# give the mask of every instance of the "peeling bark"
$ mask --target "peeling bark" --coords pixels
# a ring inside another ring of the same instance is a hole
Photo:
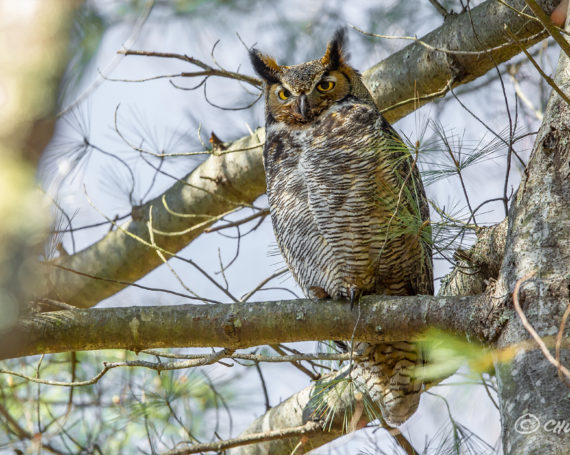
[[[453,87],[467,83],[517,54],[520,50],[516,44],[511,44],[501,28],[506,23],[526,47],[544,38],[540,25],[493,0],[488,0],[471,11],[471,17],[467,13],[448,18],[443,25],[421,39],[428,44],[441,48],[480,51],[499,46],[505,46],[492,52],[492,59],[488,54],[471,55],[446,54],[430,51],[418,43],[413,43],[363,73],[364,81],[371,91],[378,106],[390,109],[384,114],[392,124],[432,98],[427,98],[418,102],[411,101],[418,93],[422,96],[440,92],[453,77]],[[178,183],[164,193],[170,207],[178,212],[209,216],[217,216],[235,208],[237,203],[248,204],[264,193],[265,186],[260,147],[243,152],[211,157],[182,180],[194,186]],[[119,231],[113,231],[89,248],[54,262],[68,268],[121,281],[135,281],[148,273],[160,264],[160,260],[153,250]],[[77,307],[88,308],[119,291],[126,286],[98,281],[58,269],[48,268],[45,296],[66,302]],[[179,251],[206,229],[208,224],[197,227],[205,218],[190,219],[173,216],[164,209],[161,196],[134,210],[133,220],[123,225],[124,229],[147,240],[146,224],[149,206],[154,206],[155,227],[163,231],[172,232],[195,228],[186,235],[165,238],[157,235],[157,243],[172,252]],[[245,137],[232,144],[232,149],[249,148],[257,144],[257,138]],[[548,14],[552,13],[557,0],[539,2]],[[508,2],[519,10],[523,8],[524,2],[515,0]],[[259,141],[264,141],[263,130],[258,130]],[[471,19],[477,31],[476,38],[472,32]],[[203,177],[214,178],[207,181]]]

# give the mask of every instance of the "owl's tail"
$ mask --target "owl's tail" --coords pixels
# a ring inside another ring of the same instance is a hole
[[[392,426],[398,426],[402,424],[415,412],[418,407],[423,386],[422,381],[415,377],[414,370],[424,364],[421,352],[415,343],[407,342],[397,342],[371,345],[367,343],[358,343],[354,350],[366,358],[355,363],[352,376],[357,385],[368,394],[371,400],[378,405],[385,421]]]

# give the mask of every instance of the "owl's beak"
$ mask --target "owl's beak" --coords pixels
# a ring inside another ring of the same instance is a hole
[[[308,120],[308,114],[309,110],[308,99],[306,94],[301,94],[299,98],[297,107],[298,113],[302,116],[303,120]]]

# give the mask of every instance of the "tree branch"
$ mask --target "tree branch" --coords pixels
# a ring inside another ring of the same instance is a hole
[[[31,355],[70,351],[105,349],[127,349],[137,351],[149,348],[176,347],[222,347],[234,349],[267,344],[312,340],[350,339],[355,332],[355,340],[374,342],[408,339],[430,327],[436,327],[484,341],[488,310],[477,304],[482,297],[450,297],[416,296],[405,297],[367,296],[362,298],[359,310],[352,311],[345,301],[315,302],[309,299],[242,304],[228,304],[130,307],[64,311],[36,314],[21,320],[2,338],[11,342],[0,344],[0,359]]]
[[[207,451],[219,451],[230,448],[251,444],[256,442],[277,440],[316,434],[323,432],[322,427],[316,422],[308,422],[297,427],[271,431],[266,431],[255,434],[250,434],[231,439],[207,443],[192,444],[187,447],[178,448],[163,453],[160,455],[186,455],[195,453],[199,453]]]
[[[433,51],[418,43],[413,43],[366,71],[363,76],[378,106],[387,109],[385,116],[392,123],[412,112],[427,101],[433,93],[444,94],[446,88],[466,83],[486,73],[497,63],[504,62],[520,51],[518,46],[509,42],[503,31],[503,24],[507,24],[519,41],[528,47],[543,38],[540,24],[517,14],[515,10],[524,8],[524,1],[510,1],[513,10],[493,0],[488,0],[470,12],[477,27],[478,39],[473,38],[469,18],[464,14],[449,17],[443,25],[421,39],[432,47],[478,51],[480,55],[452,55]],[[212,156],[186,177],[158,198],[133,211],[133,220],[124,225],[124,229],[146,239],[146,225],[148,210],[152,204],[157,229],[168,233],[197,227],[184,235],[166,237],[158,236],[157,244],[173,253],[180,250],[212,224],[204,221],[240,206],[250,204],[265,191],[265,185],[260,146],[264,140],[263,130],[258,130],[254,136],[243,138],[229,145],[230,151],[245,150],[239,153],[226,153],[220,156]],[[83,251],[56,261],[60,265],[92,275],[106,276],[122,282],[136,281],[159,265],[160,259],[151,248],[139,243],[118,230],[109,233],[106,237]],[[114,285],[71,274],[61,269],[51,269],[46,272],[47,279],[45,296],[84,308],[90,307],[122,289],[124,285]],[[176,212],[204,216],[196,218],[177,217],[165,209],[162,202],[163,196]],[[553,11],[556,0],[538,2],[549,15]],[[498,48],[491,52],[493,59],[486,57],[485,49]]]

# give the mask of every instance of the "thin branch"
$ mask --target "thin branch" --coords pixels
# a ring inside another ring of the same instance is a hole
[[[46,262],[45,264],[51,267],[53,267],[81,276],[91,279],[98,280],[115,284],[119,286],[130,286],[153,292],[162,292],[182,297],[193,300],[197,300],[209,303],[220,303],[219,301],[207,298],[176,292],[168,289],[144,286],[134,282],[119,280],[83,272],[69,268],[53,262]]]
[[[528,59],[540,74],[541,76],[552,88],[566,103],[570,105],[570,100],[568,97],[554,81],[554,80],[547,75],[540,67],[538,64],[530,54],[505,24],[504,30],[509,37],[520,49],[525,54]]]
[[[204,229],[204,233],[209,233],[218,231],[232,227],[238,226],[260,217],[265,218],[269,213],[269,208],[263,209],[249,216],[242,219],[226,223],[222,225],[217,226]]]
[[[159,250],[156,244],[154,236],[154,231],[152,223],[152,205],[149,209],[149,217],[147,223],[147,227],[149,235],[151,245],[155,246],[155,251],[162,261],[164,265],[166,265],[172,274],[180,284],[187,292],[195,297],[199,296],[187,286],[182,279],[174,269],[163,253]]]
[[[320,423],[311,421],[301,426],[290,428],[250,434],[235,438],[230,439],[223,441],[219,441],[208,443],[194,444],[185,448],[174,449],[163,453],[160,455],[184,455],[209,451],[220,451],[234,447],[252,444],[258,442],[289,438],[297,436],[305,436],[323,432]]]
[[[429,1],[440,14],[445,18],[450,14],[437,0],[429,0]]]
[[[413,98],[409,98],[389,106],[380,110],[381,114],[385,114],[393,110],[406,105],[413,102],[419,105],[421,101],[425,102],[439,98],[444,96],[447,92],[451,90],[453,86],[456,81],[456,77],[450,77],[444,87],[434,92],[425,95],[417,96]]]
[[[440,47],[433,46],[415,36],[399,36],[376,34],[364,31],[354,25],[348,24],[354,29],[363,35],[380,38],[394,40],[404,40],[413,41],[431,51],[454,55],[460,55],[479,56],[489,52],[497,51],[507,47],[511,46],[511,43],[504,43],[494,47],[473,51],[468,51],[457,49],[440,48]],[[541,32],[523,39],[522,42],[529,41],[533,41],[542,34],[542,30]]]
[[[563,336],[565,329],[567,320],[570,315],[570,305],[569,303],[562,318],[556,340],[555,353],[555,359],[560,363],[560,351],[562,343]],[[561,372],[559,368],[558,373],[561,379],[564,379],[566,383],[570,386],[570,382],[569,382],[563,377]]]
[[[67,382],[63,381],[54,381],[42,379],[36,376],[30,376],[11,370],[0,369],[0,374],[6,374],[18,377],[34,383],[53,386],[68,387],[78,387],[91,385],[96,383],[109,371],[115,368],[124,367],[141,367],[151,369],[158,372],[190,368],[213,364],[230,355],[234,351],[227,349],[223,349],[210,355],[197,359],[184,361],[163,363],[161,362],[150,362],[141,360],[109,363],[110,362],[103,362],[104,366],[102,370],[90,379],[82,381]]]
[[[270,281],[288,272],[288,268],[284,268],[274,273],[263,280],[253,289],[248,293],[243,296],[240,301],[242,302],[246,302],[256,293],[260,290]]]
[[[496,401],[493,397],[490,390],[489,391],[489,387],[483,375],[484,374],[480,374],[481,380],[481,382],[488,396],[488,397],[494,406],[499,412],[500,410],[500,409]]]
[[[548,32],[559,45],[565,54],[570,58],[570,44],[562,36],[558,28],[554,26],[550,18],[544,11],[536,2],[535,0],[525,0],[525,2],[530,8]]]
[[[289,362],[293,366],[313,380],[317,380],[319,376],[313,373],[304,366],[298,361],[297,360],[293,360]],[[274,344],[270,347],[283,357],[287,357],[280,344],[279,345]]]
[[[513,303],[516,311],[521,320],[522,324],[539,346],[542,352],[548,361],[557,368],[558,372],[565,375],[567,379],[570,379],[570,371],[565,367],[556,359],[553,357],[544,342],[529,322],[521,308],[519,301],[519,291],[522,284],[534,276],[537,272],[531,271],[516,282],[513,294]]]
[[[271,406],[268,393],[266,384],[259,362],[255,362],[254,365],[257,371],[261,384],[263,392],[265,403],[266,412],[270,410]]]
[[[105,220],[105,221],[95,223],[78,227],[75,227],[67,229],[54,229],[49,232],[54,234],[65,233],[71,233],[76,232],[81,230],[90,229],[102,226],[108,225],[109,221]],[[132,215],[128,213],[123,215],[119,215],[114,218],[114,221],[120,221],[125,219]]]
[[[256,78],[238,73],[221,69],[217,69],[195,58],[186,55],[173,53],[161,52],[143,51],[137,50],[125,49],[116,52],[126,56],[130,55],[165,58],[178,59],[195,65],[203,69],[205,71],[192,73],[182,73],[179,75],[184,77],[203,76],[217,76],[237,80],[248,83],[253,86],[258,88],[262,86],[262,82]],[[165,78],[169,76],[161,76]]]
[[[272,356],[258,354],[238,353],[234,353],[224,358],[243,360],[247,360],[260,363],[261,362],[274,363],[298,361],[345,361],[350,359],[350,353],[333,353],[299,354]],[[151,355],[162,357],[180,359],[202,359],[207,356],[203,354],[178,354],[147,349],[139,352]]]

